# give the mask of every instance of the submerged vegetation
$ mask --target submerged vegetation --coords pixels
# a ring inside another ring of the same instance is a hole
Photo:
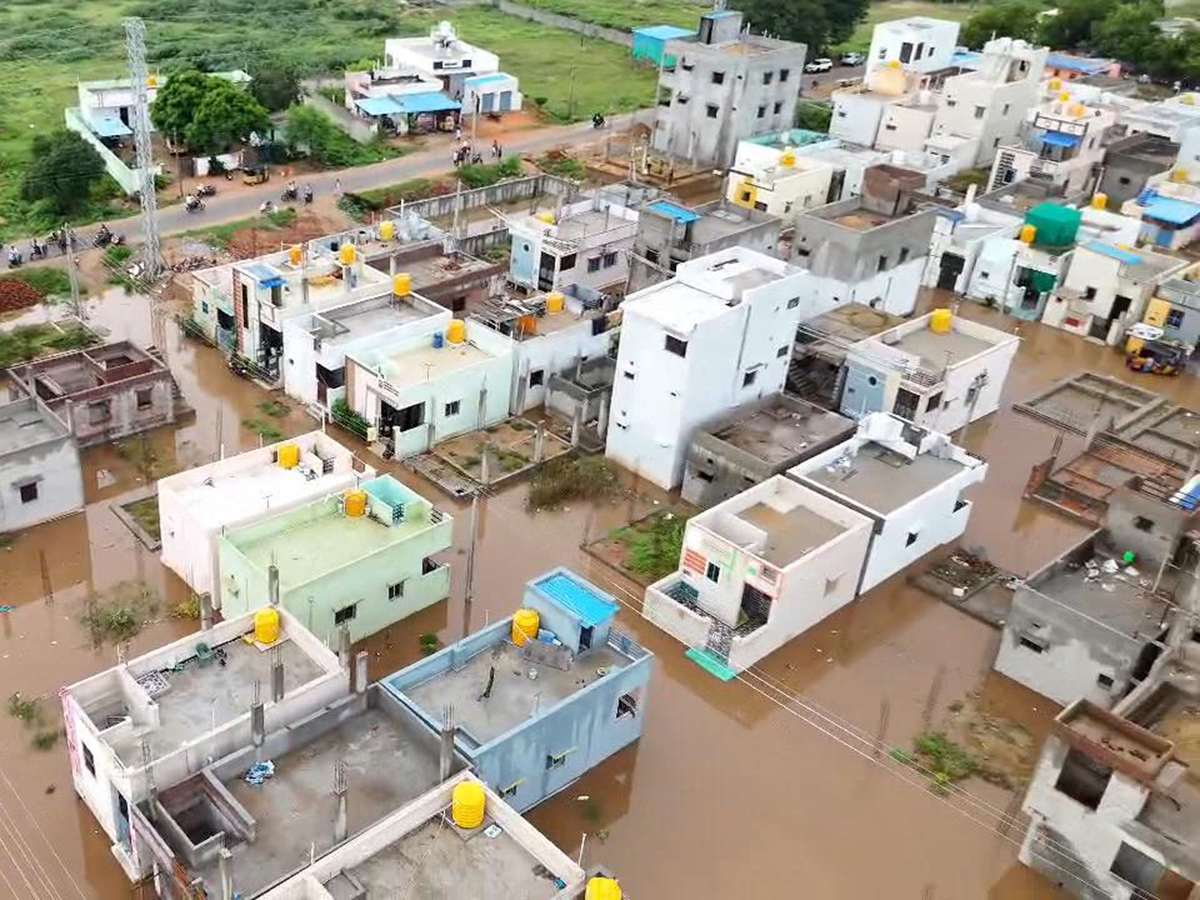
[[[530,510],[537,510],[559,507],[570,501],[606,498],[615,495],[619,489],[619,482],[615,465],[608,459],[598,456],[578,458],[562,458],[550,461],[541,467],[533,477],[527,503]]]

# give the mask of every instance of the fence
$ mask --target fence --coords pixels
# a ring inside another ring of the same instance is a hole
[[[68,129],[77,133],[94,148],[104,161],[107,173],[116,181],[127,195],[132,195],[140,189],[140,170],[128,166],[118,157],[90,130],[78,108],[66,108],[64,112],[65,124]],[[155,165],[153,174],[157,175],[161,173],[161,166]]]
[[[303,93],[302,102],[305,106],[310,106],[322,112],[328,116],[354,140],[361,144],[369,143],[377,137],[378,128],[376,124],[352,115],[348,110],[341,106],[335,104],[317,91]]]
[[[502,182],[486,187],[463,191],[459,194],[448,194],[404,204],[403,212],[430,221],[452,216],[456,208],[461,212],[492,206],[499,206],[548,194],[561,197],[568,201],[574,198],[579,187],[571,181],[544,173],[537,175]],[[386,218],[398,218],[401,213],[401,207],[393,207],[384,212]]]
[[[501,12],[549,26],[572,31],[588,37],[596,38],[618,44],[627,48],[632,48],[632,35],[628,32],[586,22],[578,19],[541,10],[504,0],[496,0],[496,8]]]

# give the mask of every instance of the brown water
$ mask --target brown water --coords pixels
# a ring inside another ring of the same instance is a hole
[[[1049,898],[1056,892],[1017,863],[1011,840],[965,819],[935,796],[902,781],[821,733],[744,682],[721,683],[684,658],[682,646],[626,609],[620,625],[658,655],[642,739],[529,816],[572,856],[587,832],[584,861],[614,867],[632,897],[734,896],[752,898]],[[886,741],[904,747],[923,727],[927,705],[935,725],[948,704],[977,689],[987,711],[1014,719],[1041,736],[1056,710],[1053,704],[990,672],[998,634],[908,586],[902,576],[889,581],[762,662],[763,673],[873,734],[887,702]],[[187,591],[118,521],[107,504],[145,486],[147,456],[102,447],[84,455],[89,504],[86,513],[31,530],[0,554],[0,602],[14,607],[0,618],[0,673],[5,691],[45,697],[47,719],[55,720],[58,687],[116,662],[113,646],[95,647],[79,621],[89,597],[125,580],[144,580],[169,610]],[[467,611],[463,598],[469,510],[398,467],[375,460],[456,516],[451,601],[430,608],[364,643],[378,677],[418,658],[418,635],[434,631],[446,642],[513,611],[525,581],[560,563],[576,568],[631,604],[641,599],[637,587],[579,550],[583,542],[650,510],[665,496],[644,484],[631,485],[635,498],[595,508],[588,504],[530,517],[524,512],[525,485],[517,484],[481,505],[474,602]],[[30,748],[31,731],[10,716],[0,716],[0,897],[112,898],[131,894],[86,808],[75,798],[62,746],[41,753]],[[1019,499],[1030,465],[1049,454],[1052,430],[1006,410],[970,427],[965,442],[990,460],[965,542],[983,548],[1001,566],[1027,572],[1078,539],[1082,527]],[[193,421],[149,435],[155,476],[259,444],[241,420],[260,417],[265,392],[230,375],[216,352],[182,340],[171,324],[165,330],[167,358],[196,414]],[[1128,375],[1117,353],[1040,326],[1024,325],[1022,348],[1006,385],[1005,400],[1021,399],[1083,367],[1134,380],[1181,401],[1197,382]],[[144,299],[114,292],[93,305],[91,321],[144,342],[153,333]],[[147,626],[128,649],[135,655],[196,626],[167,618]],[[1014,322],[977,306],[963,306],[962,314],[1004,328]],[[1011,796],[998,788],[972,783],[971,790],[1003,810]],[[278,427],[289,434],[309,429],[312,422],[296,409]],[[53,597],[44,591],[43,554]]]

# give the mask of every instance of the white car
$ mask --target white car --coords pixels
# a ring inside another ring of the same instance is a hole
[[[831,59],[825,58],[818,58],[805,64],[803,71],[808,74],[821,73],[831,71],[833,67],[833,63]]]
[[[851,52],[843,55],[840,59],[841,66],[855,67],[863,65],[867,59],[863,54],[855,52]]]

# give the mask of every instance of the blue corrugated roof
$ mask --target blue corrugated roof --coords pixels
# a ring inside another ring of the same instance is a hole
[[[650,26],[633,30],[633,34],[644,36],[660,40],[668,40],[677,38],[694,36],[696,31],[669,25],[658,25],[656,26]]]
[[[1181,225],[1189,224],[1200,217],[1200,205],[1188,201],[1159,196],[1155,196],[1148,204],[1144,215],[1170,224]]]
[[[536,588],[579,617],[583,628],[593,627],[614,616],[618,609],[617,604],[607,601],[600,592],[583,580],[574,578],[561,571],[552,574],[535,583]]]
[[[445,111],[460,109],[463,104],[440,92],[420,93],[394,96],[393,98],[399,102],[404,113],[411,114]]]
[[[477,88],[493,84],[497,84],[509,81],[513,77],[505,73],[495,73],[497,74],[481,75],[472,77],[465,80],[464,84],[473,88]]]
[[[1125,264],[1135,265],[1142,263],[1142,257],[1136,253],[1101,241],[1091,241],[1084,245],[1089,250],[1119,261]]]
[[[1080,141],[1079,136],[1065,134],[1058,132],[1047,132],[1042,135],[1041,140],[1046,144],[1063,147],[1073,147],[1078,145]]]
[[[131,136],[132,130],[116,116],[94,116],[87,119],[92,130],[100,138]]]
[[[685,224],[699,220],[701,218],[697,213],[667,201],[656,201],[648,206],[649,209],[675,219]]]
[[[717,18],[723,18],[738,14],[738,12],[734,10],[719,10],[704,14],[702,18],[716,19]]]
[[[278,272],[263,263],[254,263],[247,266],[247,270],[257,279],[261,287],[265,287],[282,286],[283,280]]]
[[[1047,67],[1089,74],[1101,74],[1108,70],[1113,64],[1112,60],[1097,58],[1075,57],[1063,54],[1052,54],[1048,55],[1046,62]]]
[[[972,51],[956,51],[952,58],[952,64],[959,67],[975,69],[980,66],[982,57],[980,53]]]

